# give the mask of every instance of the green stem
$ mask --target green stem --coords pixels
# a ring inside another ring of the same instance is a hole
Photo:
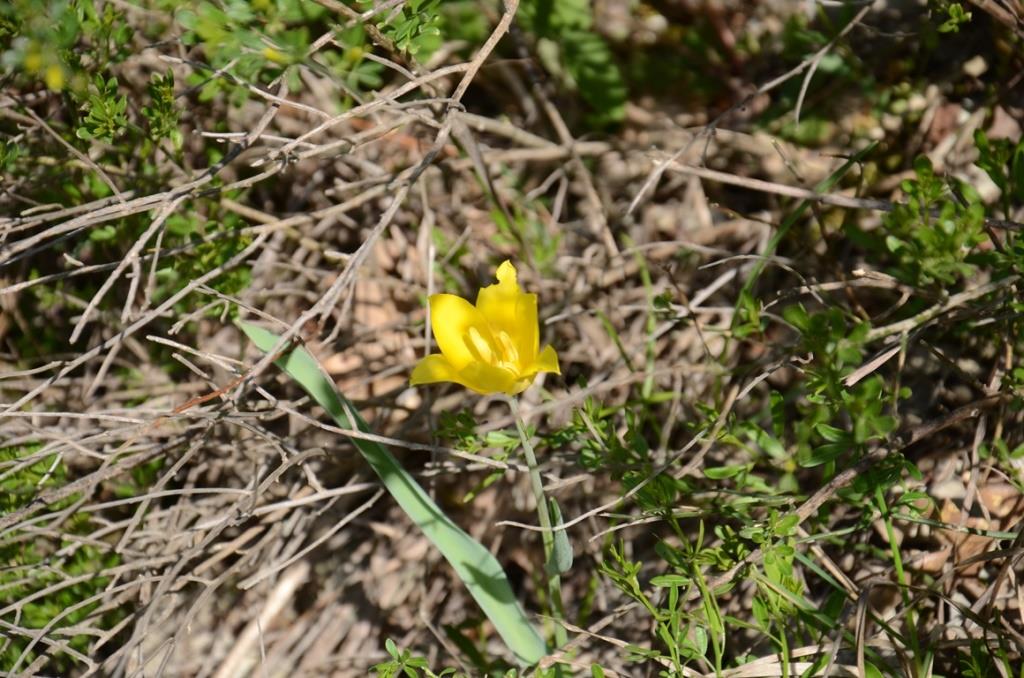
[[[548,565],[552,560],[554,541],[549,506],[544,491],[540,472],[534,449],[530,440],[515,397],[509,397],[508,401],[521,441],[525,459],[529,470],[529,478],[537,509],[539,524],[541,528],[544,553],[544,575],[547,585],[549,611],[554,621],[554,634],[556,646],[561,648],[568,641],[566,629],[560,622],[564,617],[561,595],[560,575],[549,570]]]
[[[913,656],[913,662],[911,666],[914,676],[921,676],[922,659],[921,648],[917,630],[915,616],[909,593],[909,584],[904,571],[900,548],[898,544],[883,490],[880,485],[875,485],[875,496],[884,524],[889,542],[895,570],[897,581],[905,610],[905,618],[909,643]]]

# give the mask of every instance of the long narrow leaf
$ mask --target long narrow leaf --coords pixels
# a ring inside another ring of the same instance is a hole
[[[386,448],[377,442],[352,437],[353,442],[399,505],[447,559],[504,641],[521,663],[533,665],[547,654],[547,647],[517,602],[504,571],[493,555],[446,516],[423,489]],[[370,433],[369,427],[349,401],[337,391],[333,382],[326,377],[311,354],[301,346],[288,352],[275,363],[302,386],[330,415],[340,428]],[[279,342],[278,336],[262,328],[246,323],[239,323],[240,327],[261,351],[270,352]]]
[[[797,206],[783,221],[776,232],[769,241],[765,250],[756,262],[743,287],[743,292],[750,292],[768,260],[775,253],[776,249],[789,230],[812,205],[811,200],[803,200]],[[860,162],[875,149],[879,142],[872,142],[849,158],[843,165],[813,188],[817,193],[825,193],[832,189],[853,166]]]

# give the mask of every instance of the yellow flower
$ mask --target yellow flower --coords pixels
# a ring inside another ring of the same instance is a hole
[[[557,354],[550,345],[539,351],[539,333],[536,294],[522,292],[517,282],[517,273],[510,261],[504,261],[497,270],[498,283],[483,288],[479,291],[475,307],[463,298],[449,294],[433,294],[429,300],[433,332],[441,353],[429,355],[416,364],[411,376],[411,385],[453,381],[481,394],[505,393],[514,396],[529,387],[539,371],[560,374]]]
[[[58,65],[53,64],[47,67],[44,78],[47,85],[52,91],[62,91],[64,84],[64,73],[62,68]]]

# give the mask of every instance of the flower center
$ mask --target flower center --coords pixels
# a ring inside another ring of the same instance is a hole
[[[478,361],[490,364],[494,364],[494,353],[490,344],[482,335],[477,328],[471,326],[468,330],[465,340],[466,345],[470,352]]]
[[[505,331],[499,331],[497,334],[497,340],[502,354],[499,358],[499,366],[510,370],[514,372],[518,372],[520,360],[517,350],[509,334]]]
[[[504,369],[514,374],[518,374],[520,369],[520,357],[512,339],[506,331],[496,331],[492,330],[491,334],[495,338],[493,342],[488,340],[477,328],[470,326],[464,338],[465,344],[475,360]]]

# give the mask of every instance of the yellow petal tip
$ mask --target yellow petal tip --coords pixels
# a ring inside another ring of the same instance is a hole
[[[500,283],[504,283],[517,284],[517,271],[516,269],[510,260],[506,260],[501,264],[500,264],[496,272],[496,277]]]
[[[547,372],[561,375],[560,367],[558,357],[556,351],[552,346],[548,345],[539,353],[536,363],[537,371],[542,372]]]

